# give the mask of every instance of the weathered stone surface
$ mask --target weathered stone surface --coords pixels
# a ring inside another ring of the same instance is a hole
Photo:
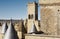
[[[25,39],[60,39],[60,36],[56,36],[50,35],[38,35],[32,34],[34,35],[30,34],[26,34],[28,35],[25,35]]]
[[[41,11],[41,22],[40,20],[41,25],[41,29],[42,31],[51,35],[60,35],[60,5],[56,4],[58,5],[52,5],[50,6],[47,2],[48,5],[45,4],[40,6],[41,8],[40,7]]]

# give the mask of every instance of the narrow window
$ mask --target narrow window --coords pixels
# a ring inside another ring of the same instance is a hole
[[[28,19],[30,19],[30,15],[28,15]]]
[[[31,16],[31,19],[33,19],[33,13]]]

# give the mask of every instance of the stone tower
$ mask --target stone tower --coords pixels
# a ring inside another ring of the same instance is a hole
[[[39,2],[41,13],[41,22],[40,20],[41,26],[41,30],[45,33],[52,35],[60,35],[60,0],[39,0]]]
[[[34,20],[38,20],[38,4],[35,2],[31,2],[33,3],[28,3],[28,17],[29,21],[30,19]]]
[[[38,20],[37,22],[38,18],[38,4],[35,2],[31,2],[33,3],[28,3],[27,7],[28,5],[27,9],[28,7],[28,22],[27,26],[28,30],[27,28],[27,32],[28,34],[30,30],[33,22],[34,20],[34,24],[35,22],[38,27]],[[37,29],[38,29],[38,28],[37,27]]]

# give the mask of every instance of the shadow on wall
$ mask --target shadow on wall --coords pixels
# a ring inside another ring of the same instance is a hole
[[[42,31],[38,31],[40,32],[36,32],[36,34],[44,34],[44,32]]]

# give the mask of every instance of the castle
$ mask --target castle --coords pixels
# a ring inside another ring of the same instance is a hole
[[[60,39],[60,0],[39,0],[39,3],[33,2],[31,3],[30,1],[27,5],[28,18],[26,20],[23,20],[21,19],[21,20],[14,20],[12,19],[12,21],[11,20],[0,20],[0,28],[2,27],[1,31],[3,30],[4,32],[3,33],[2,32],[0,33],[0,39]],[[41,17],[40,16],[41,20],[38,20],[38,4],[40,6],[40,14],[41,14]],[[10,38],[11,36],[12,38]],[[17,32],[15,33],[15,32]],[[9,25],[9,26],[8,25]],[[8,27],[7,26],[8,26]],[[5,28],[5,29],[4,29]],[[10,33],[10,34],[9,33]]]

